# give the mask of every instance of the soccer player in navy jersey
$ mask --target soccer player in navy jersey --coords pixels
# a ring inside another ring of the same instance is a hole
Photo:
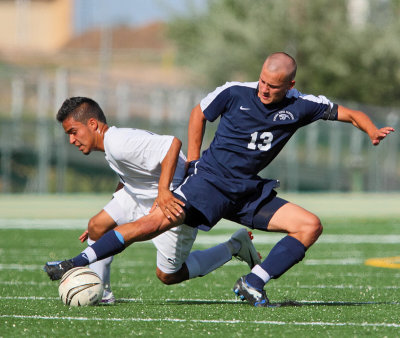
[[[306,251],[322,234],[322,224],[317,216],[299,206],[277,197],[274,189],[278,181],[271,179],[263,179],[257,174],[274,159],[297,129],[320,119],[351,123],[368,135],[373,145],[377,145],[389,134],[395,130],[391,127],[377,128],[366,114],[335,104],[323,96],[305,95],[294,89],[297,65],[294,59],[286,53],[279,52],[271,54],[264,62],[258,82],[230,82],[216,89],[201,101],[192,111],[189,122],[188,171],[185,181],[174,191],[175,196],[184,202],[183,211],[171,206],[171,215],[167,218],[162,211],[157,209],[135,222],[124,224],[106,234],[92,246],[94,253],[92,259],[100,259],[119,252],[134,242],[147,240],[182,223],[209,231],[222,217],[255,229],[266,231],[288,233],[272,249],[266,259],[252,269],[251,273],[238,279],[234,286],[234,292],[254,306],[268,306],[269,302],[263,287],[271,279],[277,278],[303,259]],[[199,157],[206,121],[215,121],[220,116],[220,121],[213,142]],[[81,254],[71,260],[85,265],[92,262],[83,260]]]

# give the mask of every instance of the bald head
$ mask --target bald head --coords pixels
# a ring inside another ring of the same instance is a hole
[[[260,75],[258,89],[258,96],[263,104],[270,104],[277,103],[283,100],[286,94],[295,84],[294,78],[295,78],[297,66],[295,60],[287,54],[282,52],[278,52],[270,55],[264,62]]]
[[[295,77],[297,68],[296,61],[292,57],[287,54],[283,52],[278,52],[270,55],[265,61],[263,65],[263,70],[264,68],[270,72],[274,73],[278,73],[285,74],[288,81],[293,81]]]

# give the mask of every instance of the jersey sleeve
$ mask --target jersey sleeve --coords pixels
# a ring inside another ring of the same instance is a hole
[[[310,123],[320,119],[327,120],[337,120],[338,116],[338,105],[332,102],[323,95],[316,96],[312,95],[300,95],[301,99],[303,99],[306,109],[304,110],[308,113],[305,116],[305,122]]]
[[[228,82],[223,85],[217,88],[212,92],[208,94],[205,98],[201,100],[200,105],[202,111],[203,111],[204,115],[208,121],[212,122],[216,120],[222,113],[226,111],[230,101],[230,88],[233,83]]]

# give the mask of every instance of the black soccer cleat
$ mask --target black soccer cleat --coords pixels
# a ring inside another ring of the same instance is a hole
[[[233,290],[237,296],[239,296],[242,301],[247,300],[252,306],[259,307],[267,307],[269,304],[269,300],[264,290],[259,290],[248,285],[245,280],[245,276],[238,279],[233,288]]]
[[[60,280],[65,273],[75,267],[72,261],[73,260],[67,260],[65,261],[59,261],[47,262],[43,269],[48,275],[51,280]]]

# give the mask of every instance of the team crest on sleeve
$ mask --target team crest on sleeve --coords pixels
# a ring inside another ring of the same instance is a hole
[[[294,117],[292,113],[288,111],[284,110],[282,110],[275,114],[273,121],[278,121],[276,120],[283,121],[290,120],[294,120]]]

